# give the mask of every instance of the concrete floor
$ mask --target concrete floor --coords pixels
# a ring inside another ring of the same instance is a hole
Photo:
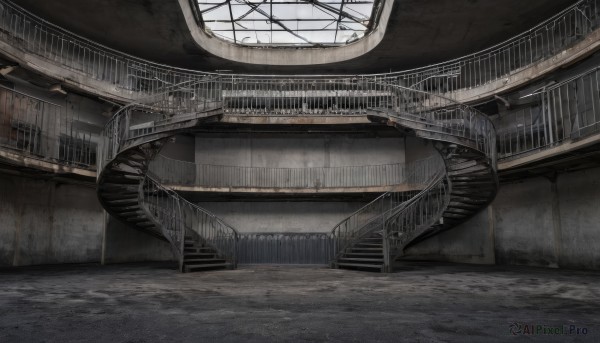
[[[245,266],[237,270],[181,274],[164,264],[96,265],[71,265],[44,267],[31,267],[0,271],[0,342],[63,342],[86,341],[109,342],[151,342],[158,341],[191,342],[339,341],[344,342],[395,342],[400,341],[433,342],[452,341],[456,342],[511,341],[510,323],[580,328],[580,335],[518,335],[520,339],[544,341],[600,341],[600,272],[573,271],[531,268],[417,263],[406,264],[396,273],[388,275],[313,267]]]

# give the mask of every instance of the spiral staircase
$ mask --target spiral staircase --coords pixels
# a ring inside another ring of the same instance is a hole
[[[107,124],[99,144],[97,190],[99,200],[108,213],[127,225],[169,241],[182,272],[219,268],[236,268],[237,231],[211,213],[187,201],[175,192],[163,186],[149,174],[148,165],[172,136],[233,115],[306,117],[311,116],[337,117],[335,123],[348,116],[367,116],[372,123],[392,126],[405,133],[433,142],[440,156],[439,163],[426,172],[428,180],[418,193],[386,193],[347,218],[333,229],[331,235],[336,244],[331,266],[388,272],[393,271],[393,262],[404,254],[407,247],[463,222],[488,205],[494,199],[498,186],[496,164],[496,132],[490,120],[481,112],[435,93],[444,92],[445,87],[425,91],[399,86],[409,84],[424,88],[429,86],[420,82],[406,82],[413,76],[405,73],[353,76],[256,76],[211,74],[159,65],[115,51],[71,33],[29,13],[8,0],[0,0],[0,36],[3,50],[17,54],[24,53],[54,67],[42,71],[61,70],[75,75],[79,86],[89,91],[96,86],[115,100],[131,102],[118,110]],[[418,79],[427,80],[439,73],[438,67],[418,71]],[[578,16],[581,11],[578,4],[560,16]],[[53,76],[68,83],[72,80],[54,72]],[[445,82],[450,85],[457,81],[450,76]],[[513,47],[511,40],[505,48],[509,52]],[[504,72],[509,73],[518,69],[520,64]]]
[[[386,193],[343,221],[331,231],[337,248],[332,261],[332,267],[392,272],[394,260],[402,255],[406,247],[464,222],[492,201],[498,186],[496,167],[494,127],[486,116],[474,109],[438,95],[390,84],[372,84],[379,91],[378,100],[364,110],[371,122],[395,127],[403,132],[434,142],[440,157],[426,172],[429,180],[420,192]],[[123,107],[115,114],[104,130],[105,140],[99,162],[98,193],[100,201],[108,213],[128,225],[168,240],[183,272],[220,268],[235,268],[237,231],[205,210],[185,200],[175,192],[160,185],[148,172],[148,164],[174,134],[190,131],[199,126],[218,121],[227,113],[250,111],[240,99],[248,96],[244,93],[208,92],[204,88],[215,83],[185,81],[180,84],[167,86],[161,91]],[[289,111],[297,108],[298,99],[288,97]],[[261,107],[260,116],[276,115]],[[202,94],[216,94],[209,100]]]
[[[99,172],[97,180],[97,194],[102,205],[109,214],[129,226],[144,231],[169,242],[172,250],[182,272],[229,268],[236,268],[236,251],[237,231],[206,210],[184,199],[175,192],[163,187],[149,175],[148,168],[150,162],[160,151],[173,135],[212,121],[218,120],[221,112],[204,99],[191,101],[184,96],[193,88],[188,81],[185,85],[169,86],[163,91],[124,106],[114,115],[105,128],[103,149],[99,155]],[[152,120],[137,126],[131,124],[136,119]]]
[[[389,107],[369,109],[369,117],[371,121],[392,126],[402,131],[433,142],[441,158],[441,163],[429,171],[430,180],[423,190],[410,198],[393,201],[385,200],[398,198],[396,194],[386,193],[337,225],[331,232],[336,241],[336,255],[332,262],[332,267],[385,272],[393,271],[394,261],[403,255],[407,247],[462,223],[487,206],[494,198],[498,188],[495,143],[496,134],[493,125],[485,115],[470,107],[441,96],[399,87],[392,87],[396,88],[394,99]],[[381,206],[382,199],[388,206]],[[363,219],[356,220],[357,215]]]

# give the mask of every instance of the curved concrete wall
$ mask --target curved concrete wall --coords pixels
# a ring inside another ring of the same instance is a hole
[[[466,263],[501,264],[590,269],[600,269],[600,254],[597,246],[600,241],[600,182],[597,177],[600,172],[600,168],[557,175],[556,179],[540,178],[527,179],[516,183],[502,184],[497,197],[487,211],[483,211],[469,221],[450,231],[442,233],[407,250],[408,258],[439,260]]]

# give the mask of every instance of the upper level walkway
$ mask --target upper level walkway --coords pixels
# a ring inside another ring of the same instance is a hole
[[[556,69],[567,66],[597,50],[599,45],[600,12],[597,0],[583,0],[528,31],[494,47],[451,61],[408,71],[373,75],[275,76],[216,74],[174,68],[127,55],[100,45],[55,26],[27,12],[8,0],[0,0],[0,53],[24,67],[53,78],[70,87],[119,102],[129,102],[144,99],[176,85],[190,85],[189,99],[179,96],[176,104],[167,94],[161,101],[170,108],[186,108],[186,101],[199,104],[198,111],[214,109],[221,112],[223,122],[246,124],[368,124],[367,108],[384,107],[395,100],[393,87],[398,85],[421,90],[466,102],[480,100],[519,87]],[[498,134],[499,170],[511,168],[595,143],[600,114],[596,112],[600,106],[596,74],[590,72],[568,82],[543,90],[541,97],[545,99],[540,113],[514,111],[508,116],[494,119]],[[19,100],[5,100],[0,122],[3,147],[10,148],[2,153],[4,158],[53,171],[93,176],[99,138],[96,134],[72,130],[65,111],[41,100],[1,88],[0,96]],[[423,96],[420,106],[437,106],[429,98]],[[202,95],[204,102],[193,98]]]

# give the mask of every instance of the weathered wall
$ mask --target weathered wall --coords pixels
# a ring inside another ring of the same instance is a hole
[[[460,226],[412,247],[407,250],[410,259],[429,259],[470,263],[487,263],[593,269],[600,269],[600,210],[600,182],[596,176],[600,174],[600,169],[590,169],[571,173],[561,174],[553,181],[547,178],[534,178],[515,183],[501,185],[498,196],[490,207]]]
[[[14,266],[44,264],[99,262],[101,255],[103,228],[103,211],[96,198],[95,189],[79,185],[59,183],[12,176],[0,175],[0,266]]]
[[[343,219],[364,205],[362,202],[213,202],[209,203],[198,203],[201,207],[205,208],[217,215],[240,232],[328,232]]]
[[[172,159],[184,161],[193,163],[195,160],[195,137],[188,135],[176,135],[173,140],[173,141],[168,144],[166,144],[160,153],[165,156]]]
[[[285,168],[299,168],[374,165],[397,163],[404,163],[404,139],[400,137],[384,137],[378,138],[359,135],[337,134],[294,134],[286,133],[272,134],[248,133],[246,134],[204,134],[196,136],[196,163],[233,166]]]
[[[600,169],[592,169],[565,175],[559,178],[557,184],[558,204],[560,211],[558,220],[559,224],[559,229],[557,233],[560,243],[557,247],[558,257],[558,264],[562,267],[587,268],[600,269],[600,181],[598,177]]]
[[[159,239],[144,232],[127,226],[113,218],[107,215],[106,222],[106,228],[103,243],[102,260],[102,264],[117,263],[155,261],[170,261],[174,259],[169,243]]]

